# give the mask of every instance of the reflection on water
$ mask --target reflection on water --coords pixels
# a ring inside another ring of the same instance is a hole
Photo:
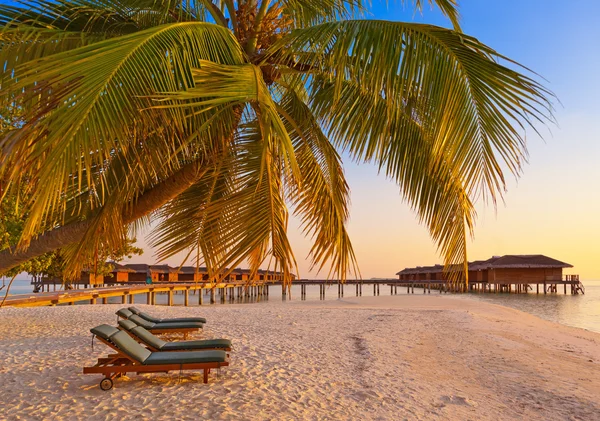
[[[586,295],[576,295],[550,294],[546,295],[526,294],[468,294],[468,298],[514,308],[534,315],[547,320],[571,326],[583,328],[593,331],[600,332],[600,285],[593,283],[586,283]]]
[[[551,321],[595,331],[600,333],[600,281],[585,281],[586,291],[585,295],[542,294],[538,295],[534,293],[524,294],[506,294],[474,293],[455,295],[443,294],[447,297],[466,297],[470,299],[488,302],[517,309]],[[269,296],[243,297],[231,301],[228,296],[224,303],[259,303],[282,302],[281,286],[271,286]],[[14,281],[10,294],[32,293],[32,287],[28,281]],[[338,289],[337,284],[332,284],[326,288],[325,300],[338,300]],[[319,300],[319,286],[307,286],[306,295],[306,300]],[[356,285],[344,285],[344,297],[356,297]],[[373,285],[362,285],[362,296],[373,296]],[[292,286],[291,299],[295,301],[300,299],[300,286]],[[156,304],[166,305],[168,299],[166,294],[156,294]],[[391,295],[390,287],[382,284],[379,289],[379,295]],[[184,305],[184,294],[175,294],[174,299],[175,305]],[[189,300],[190,305],[198,305],[199,299],[198,295],[190,293]],[[135,295],[135,303],[146,304],[146,294]],[[121,297],[110,297],[108,303],[117,304],[121,303]],[[203,301],[205,305],[210,303],[210,292],[203,294]],[[397,287],[398,295],[405,295],[407,290],[405,287]],[[221,297],[217,293],[215,306],[222,304]],[[424,290],[415,288],[414,294],[422,294]],[[0,296],[4,295],[6,288],[0,291]],[[436,290],[430,294],[439,294]]]

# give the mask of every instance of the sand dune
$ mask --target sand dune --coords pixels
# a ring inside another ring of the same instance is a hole
[[[74,306],[0,310],[0,418],[14,419],[141,419],[288,420],[412,420],[417,419],[498,420],[600,420],[600,334],[554,324],[512,309],[460,299],[396,296],[392,297],[367,297],[321,302],[300,302],[192,307],[156,307],[147,309],[163,317],[194,315],[206,316],[209,322],[200,338],[225,337],[234,339],[231,366],[212,376],[209,384],[203,384],[200,373],[136,375],[116,380],[114,389],[106,393],[97,388],[101,375],[82,375],[82,367],[108,351],[98,342],[92,351],[90,327],[103,323],[116,324],[114,313],[121,305]]]

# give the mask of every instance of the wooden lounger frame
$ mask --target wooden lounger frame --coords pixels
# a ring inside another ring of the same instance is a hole
[[[229,347],[225,348],[219,347],[221,348],[212,348],[192,349],[194,350],[188,349],[165,350],[158,349],[145,342],[140,338],[136,335],[120,326],[117,326],[118,329],[125,332],[132,338],[145,347],[154,352],[160,352],[187,351],[191,351],[214,350],[221,350],[229,352],[232,349]]]
[[[116,354],[110,354],[106,357],[98,358],[97,364],[93,366],[83,368],[83,374],[104,374],[105,376],[101,383],[101,389],[106,390],[112,389],[112,379],[123,375],[129,372],[138,374],[160,372],[168,373],[169,371],[184,370],[203,370],[203,382],[208,384],[208,376],[211,369],[224,367],[229,365],[229,361],[219,362],[195,363],[173,364],[149,365],[144,365],[133,359],[123,352],[110,342],[101,337],[97,336],[95,337],[116,352]],[[108,378],[110,386],[105,388],[102,385]]]

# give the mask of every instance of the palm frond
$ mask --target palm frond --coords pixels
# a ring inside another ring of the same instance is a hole
[[[160,92],[174,91],[194,85],[191,69],[198,66],[203,59],[227,63],[242,63],[243,57],[239,45],[226,29],[207,23],[179,23],[161,26],[129,35],[96,43],[71,51],[42,58],[27,67],[31,70],[22,69],[10,88],[14,91],[25,91],[31,109],[25,126],[12,136],[3,139],[0,144],[2,151],[15,157],[16,168],[23,172],[36,166],[40,186],[44,187],[36,196],[25,237],[33,235],[46,215],[54,213],[64,205],[65,193],[76,177],[78,188],[82,188],[83,174],[88,174],[87,186],[92,185],[91,175],[94,167],[100,168],[110,161],[116,151],[128,149],[123,144],[142,141],[149,136],[168,131],[170,140],[175,136],[186,137],[198,128],[190,126],[189,112],[175,109],[165,110],[148,109],[153,103],[147,96]],[[106,191],[109,186],[95,186]]]
[[[288,86],[282,85],[279,103],[280,109],[293,142],[302,177],[301,183],[296,183],[292,180],[288,180],[290,200],[295,207],[295,213],[300,216],[305,234],[313,239],[313,244],[310,253],[313,268],[321,271],[326,264],[330,265],[329,277],[334,276],[344,282],[349,273],[360,276],[352,245],[346,227],[349,214],[349,187],[346,182],[340,156],[322,131],[311,110],[303,101],[300,95]]]
[[[296,264],[287,235],[287,210],[284,200],[283,184],[284,151],[279,142],[265,140],[262,134],[260,121],[256,118],[242,126],[235,140],[235,147],[230,153],[221,156],[214,170],[163,209],[159,215],[160,221],[151,237],[152,243],[158,250],[159,258],[167,257],[198,244],[210,274],[223,276],[246,259],[250,259],[256,270],[269,254],[275,259],[275,267],[285,273],[285,282],[290,280]]]
[[[460,15],[458,9],[458,0],[428,0],[429,5],[433,7],[434,4],[438,6],[442,13],[449,19],[453,26],[454,30],[461,32],[460,21]],[[416,9],[422,11],[424,4],[424,0],[412,0],[415,4]]]
[[[295,177],[299,177],[299,172],[291,140],[284,124],[277,111],[276,105],[262,76],[261,69],[253,64],[227,65],[201,60],[199,68],[192,70],[194,86],[181,91],[173,92],[166,92],[153,96],[154,99],[167,102],[166,105],[154,105],[156,109],[165,109],[197,107],[203,108],[229,104],[238,104],[253,103],[258,107],[258,120],[261,124],[261,133],[266,143],[271,142],[271,138],[276,137],[286,154],[287,160],[287,167]],[[185,101],[182,103],[173,101]],[[263,167],[263,171],[269,169]]]
[[[316,116],[328,121],[326,128],[328,132],[339,136],[335,129],[350,119],[349,113],[360,117],[360,121],[354,118],[352,125],[346,123],[344,135],[350,142],[362,136],[372,139],[378,139],[375,144],[376,150],[368,153],[373,155],[373,160],[384,174],[398,183],[405,199],[416,212],[421,222],[426,225],[432,237],[445,257],[447,268],[462,271],[467,258],[466,240],[473,227],[475,214],[466,179],[457,162],[447,159],[440,159],[433,140],[428,130],[421,125],[410,107],[399,108],[389,105],[386,100],[363,92],[359,86],[350,82],[344,82],[339,96],[335,97],[334,93],[338,89],[335,83],[322,81],[317,90],[319,95],[313,96],[313,110]]]
[[[308,70],[303,80],[310,85],[310,104],[336,146],[346,150],[359,161],[375,161],[381,168],[406,165],[402,155],[389,153],[399,144],[413,137],[411,125],[394,124],[399,109],[418,125],[430,144],[430,156],[436,166],[448,165],[469,198],[491,198],[494,202],[504,189],[503,165],[515,174],[519,173],[527,152],[521,130],[535,121],[552,119],[551,105],[546,98],[550,93],[533,79],[499,64],[497,60],[505,58],[475,39],[450,30],[429,25],[379,21],[348,21],[325,24],[295,31],[281,41],[280,50],[276,48],[270,53],[280,61],[300,63]],[[401,185],[405,181],[393,170],[392,175]],[[465,229],[464,218],[455,218],[456,223]],[[459,263],[446,253],[447,263]],[[378,103],[384,103],[385,107],[375,112]],[[428,168],[422,168],[421,176],[427,175]]]

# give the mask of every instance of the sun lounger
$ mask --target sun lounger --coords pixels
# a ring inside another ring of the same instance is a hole
[[[147,313],[143,312],[135,307],[129,307],[128,309],[133,313],[151,322],[156,323],[184,322],[197,322],[205,324],[208,321],[204,318],[200,317],[171,318],[164,319],[156,318],[152,316]]]
[[[203,370],[203,377],[204,383],[208,383],[208,376],[210,369],[223,367],[229,365],[226,351],[219,350],[168,352],[152,352],[138,343],[125,332],[111,326],[104,324],[91,329],[93,335],[116,352],[104,358],[99,358],[97,364],[91,367],[83,367],[83,374],[104,374],[104,378],[100,383],[100,389],[109,391],[113,386],[113,378],[128,373],[146,373],[191,370]]]
[[[203,328],[203,324],[198,322],[180,322],[156,323],[148,321],[133,313],[127,309],[124,308],[117,311],[116,313],[121,319],[130,320],[138,325],[155,334],[179,333],[183,333],[185,338],[190,333],[196,332]]]
[[[119,328],[125,331],[134,339],[141,344],[146,346],[152,351],[192,351],[201,350],[218,349],[227,351],[231,351],[231,341],[227,339],[195,340],[191,341],[179,341],[167,342],[162,340],[144,328],[129,320],[118,320]]]

